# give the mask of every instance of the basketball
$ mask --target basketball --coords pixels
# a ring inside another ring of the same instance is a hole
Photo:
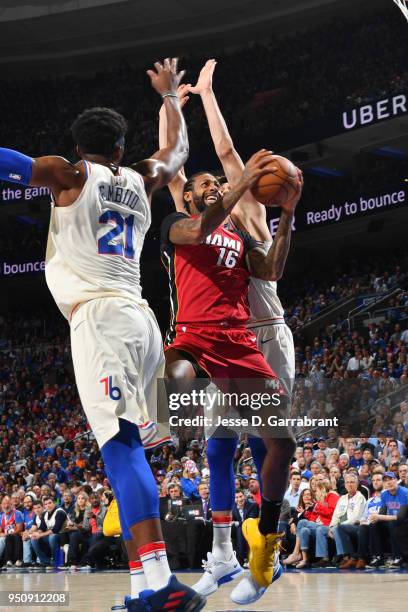
[[[270,166],[278,169],[262,176],[252,188],[251,191],[256,200],[268,207],[281,206],[283,202],[287,199],[290,190],[294,189],[289,179],[297,178],[297,172],[293,163],[285,157],[279,156],[274,156],[274,160]]]

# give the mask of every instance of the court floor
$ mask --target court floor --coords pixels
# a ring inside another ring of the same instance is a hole
[[[345,609],[349,612],[383,612],[385,605],[387,609],[402,609],[407,596],[408,572],[389,571],[341,572],[335,570],[323,572],[306,572],[288,571],[270,588],[259,602],[244,608],[236,605],[228,598],[233,586],[225,585],[215,594],[209,597],[206,609],[210,612],[224,611],[295,612],[311,611],[316,612],[341,612]],[[129,578],[126,572],[71,573],[65,572],[39,573],[19,572],[1,572],[0,577],[0,612],[20,612],[25,609],[40,612],[68,611],[73,612],[108,612],[113,604],[123,603],[123,595],[129,592]],[[6,592],[20,592],[22,591],[55,592],[66,591],[69,595],[69,605],[62,607],[52,603],[46,606],[6,605]],[[198,578],[196,573],[179,573],[179,577],[186,583],[191,585]]]

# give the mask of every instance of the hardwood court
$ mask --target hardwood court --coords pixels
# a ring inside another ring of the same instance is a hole
[[[343,572],[335,571],[326,573],[318,572],[287,572],[273,585],[259,602],[245,608],[234,605],[228,596],[233,587],[227,584],[215,594],[209,597],[206,611],[211,612],[223,611],[302,612],[306,611],[321,612],[362,612],[383,612],[385,604],[388,609],[401,609],[404,605],[408,580],[408,572]],[[70,599],[69,606],[61,607],[55,605],[30,607],[26,606],[0,606],[1,612],[20,612],[26,610],[41,612],[55,612],[59,610],[73,612],[108,612],[113,604],[123,603],[123,595],[129,592],[129,580],[127,572],[115,572],[97,573],[22,573],[1,572],[0,577],[0,591],[68,591]],[[191,584],[198,578],[196,573],[178,574],[186,584]]]

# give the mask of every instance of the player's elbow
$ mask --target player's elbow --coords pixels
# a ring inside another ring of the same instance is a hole
[[[233,145],[232,140],[228,138],[225,138],[220,141],[217,147],[217,153],[220,160],[221,161],[227,159],[232,156],[234,155],[235,151]]]

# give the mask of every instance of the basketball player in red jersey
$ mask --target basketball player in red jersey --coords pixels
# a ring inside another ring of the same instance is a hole
[[[235,204],[255,182],[254,170],[274,159],[269,152],[262,151],[251,158],[232,190],[221,199],[219,182],[209,173],[203,172],[191,177],[184,185],[185,208],[191,216],[180,212],[169,215],[162,224],[162,259],[169,273],[171,285],[172,322],[166,338],[166,371],[170,378],[193,379],[199,371],[218,379],[272,378],[276,376],[257,347],[255,334],[246,328],[250,313],[247,298],[250,275],[266,280],[277,280],[282,276],[290,241],[290,229],[294,210],[300,197],[302,184],[300,172],[298,179],[293,180],[294,196],[284,204],[276,237],[267,253],[245,232],[225,223]],[[295,447],[293,438],[288,434],[285,438],[264,438],[266,453],[260,473],[263,489],[260,523],[251,524],[246,536],[250,544],[251,593],[245,595],[246,603],[257,600],[282,572],[279,562],[278,547],[280,535],[276,533],[281,504],[286,486],[289,462]],[[220,584],[236,578],[243,572],[231,548],[231,511],[234,499],[233,459],[238,439],[213,437],[209,440],[207,453],[211,475],[210,484],[214,531],[213,549],[205,565],[206,572],[195,587],[201,594],[214,592]]]

